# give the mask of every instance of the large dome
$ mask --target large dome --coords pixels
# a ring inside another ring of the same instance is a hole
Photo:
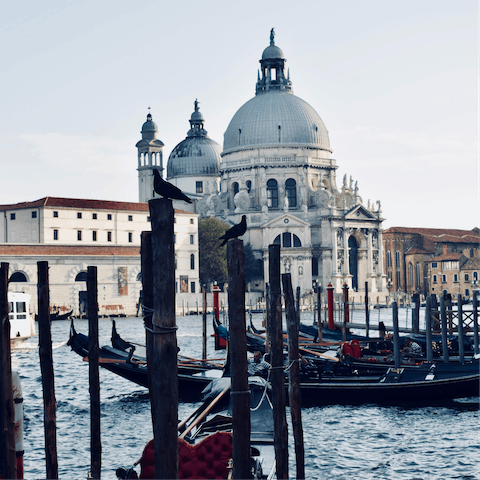
[[[224,143],[223,154],[233,151],[264,146],[307,146],[331,151],[329,143],[328,132],[322,120],[315,110],[306,102],[292,94],[281,90],[272,90],[256,96],[242,106],[233,117],[224,135]]]
[[[167,179],[182,176],[193,176],[218,175],[221,150],[221,146],[216,142],[207,137],[188,137],[177,145],[170,154],[167,167]]]
[[[207,132],[204,128],[204,120],[203,116],[199,110],[199,102],[195,100],[194,105],[195,109],[190,119],[190,124],[191,128],[187,134],[187,138],[178,144],[171,153],[168,160],[167,171],[167,179],[183,176],[217,176],[219,173],[221,146],[207,136]]]

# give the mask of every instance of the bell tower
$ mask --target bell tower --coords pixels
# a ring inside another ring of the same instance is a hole
[[[154,197],[153,186],[153,170],[158,169],[163,179],[163,142],[157,138],[158,130],[157,126],[152,119],[152,115],[148,113],[146,122],[143,125],[141,130],[142,138],[136,145],[138,152],[138,165],[139,197],[139,202],[145,202]]]

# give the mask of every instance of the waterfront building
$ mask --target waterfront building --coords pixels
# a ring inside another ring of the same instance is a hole
[[[246,244],[250,244],[256,259],[263,259],[265,279],[268,283],[268,246],[273,243],[281,244],[281,272],[291,272],[293,285],[301,287],[302,295],[321,283],[324,289],[331,281],[337,293],[341,293],[344,283],[350,287],[353,298],[361,299],[367,282],[370,291],[383,301],[386,293],[386,278],[384,274],[382,244],[382,213],[379,201],[365,204],[360,194],[358,183],[344,175],[342,187],[338,188],[336,178],[337,163],[333,158],[327,128],[318,113],[306,102],[293,94],[293,87],[289,72],[285,70],[286,60],[282,50],[276,44],[272,29],[269,46],[263,51],[256,87],[256,95],[236,112],[226,130],[218,173],[219,189],[213,184],[194,204],[196,212],[201,216],[216,216],[232,224],[238,223],[243,215],[247,215],[248,231],[242,238]],[[179,157],[177,153],[170,156],[167,168],[168,180],[191,191],[201,172],[207,171],[194,155],[184,156],[179,170]],[[215,177],[212,160],[210,174]]]
[[[389,292],[401,294],[408,294],[419,293],[425,296],[432,293],[442,293],[446,288],[449,293],[459,293],[461,257],[466,260],[480,257],[480,232],[478,228],[471,230],[420,228],[398,227],[391,227],[383,232],[385,270]],[[443,266],[443,260],[433,260],[443,255],[452,256],[451,260],[457,262],[457,282],[454,281],[454,277],[446,273],[441,273]],[[466,285],[461,289],[463,295],[467,289],[471,294],[471,287]],[[432,263],[438,263],[440,271],[436,270],[437,267],[430,271]],[[445,284],[441,287],[441,278],[446,278]],[[435,274],[436,283],[432,281]]]
[[[32,306],[36,306],[37,284],[37,261],[47,260],[49,264],[51,305],[59,306],[63,310],[74,310],[75,315],[80,314],[86,293],[86,276],[87,266],[98,266],[98,302],[101,315],[116,314],[136,314],[141,286],[140,263],[140,232],[150,230],[148,203],[119,202],[96,200],[47,197],[36,201],[9,205],[0,205],[0,241],[0,259],[9,263],[10,290],[32,294]],[[193,309],[200,300],[200,291],[198,261],[198,214],[175,209],[175,233],[177,309],[181,312],[186,305]]]
[[[443,253],[428,260],[428,276],[431,294],[442,295],[445,291],[453,296],[453,302],[457,300],[458,293],[468,300],[472,297],[474,291],[479,290],[480,262],[480,257],[467,258],[463,253],[449,253],[445,244]]]

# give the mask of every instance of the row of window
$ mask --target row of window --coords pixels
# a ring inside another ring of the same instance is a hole
[[[83,230],[77,230],[77,240],[82,242],[83,238]],[[59,240],[59,230],[54,228],[53,233],[53,240]],[[92,241],[98,241],[98,231],[94,230],[92,232]],[[112,242],[112,231],[107,231],[107,242]],[[133,242],[133,233],[128,231],[128,242],[131,243]],[[190,241],[190,244],[194,245],[194,236],[192,233],[189,237]],[[174,242],[176,242],[176,235],[174,235]]]
[[[77,219],[82,219],[83,217],[83,213],[85,212],[77,212]],[[16,213],[10,213],[10,220],[16,220]],[[32,211],[31,214],[31,218],[37,218],[37,211]],[[60,213],[57,211],[53,211],[53,215],[54,219],[59,217],[58,213]],[[92,213],[92,219],[94,220],[98,219],[98,214],[96,213]],[[112,214],[107,214],[107,220],[112,220],[113,218]],[[133,215],[128,215],[128,221],[133,221]],[[192,217],[190,220],[190,224],[194,224],[194,220]],[[147,221],[150,221],[150,217],[147,217]],[[175,224],[176,223],[176,219],[174,219]],[[201,182],[197,182],[197,184],[199,183],[203,183]]]
[[[464,275],[464,281],[466,282],[470,282],[470,274],[466,273]],[[434,284],[438,282],[438,277],[435,273],[432,277],[432,280]],[[478,281],[478,272],[473,272],[473,281]],[[454,283],[458,283],[458,278],[459,278],[458,274],[453,274],[453,279]],[[447,275],[443,274],[442,276],[441,274],[442,282],[443,283],[447,283]]]

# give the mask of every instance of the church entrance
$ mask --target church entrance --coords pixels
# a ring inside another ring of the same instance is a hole
[[[348,238],[349,256],[349,272],[352,276],[352,288],[354,291],[358,291],[358,244],[356,239],[353,235]]]

